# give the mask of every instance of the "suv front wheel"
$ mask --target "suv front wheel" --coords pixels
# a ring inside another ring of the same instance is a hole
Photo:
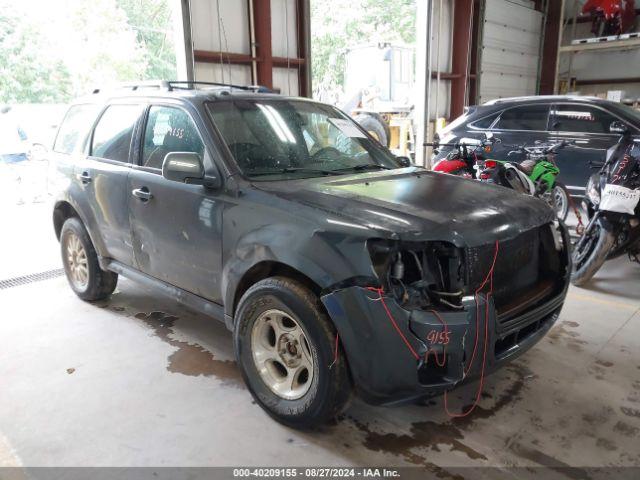
[[[60,238],[61,251],[63,264],[67,279],[74,292],[82,299],[88,301],[96,301],[106,298],[114,291],[117,284],[118,277],[116,273],[102,270],[99,265],[97,255],[86,228],[78,218],[73,217],[66,220],[62,228]]]
[[[350,396],[350,386],[343,352],[336,353],[336,334],[333,326],[324,312],[316,295],[300,283],[284,277],[273,277],[261,281],[252,286],[240,300],[235,319],[234,340],[236,356],[246,383],[255,400],[277,421],[295,428],[309,428],[322,424],[336,416],[344,407]]]

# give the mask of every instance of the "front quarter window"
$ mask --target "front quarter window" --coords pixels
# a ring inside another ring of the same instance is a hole
[[[234,99],[212,102],[207,106],[212,119],[244,175],[251,178],[268,180],[351,173],[362,170],[377,170],[399,168],[399,163],[389,152],[370,139],[354,122],[332,107],[312,102],[293,100]]]

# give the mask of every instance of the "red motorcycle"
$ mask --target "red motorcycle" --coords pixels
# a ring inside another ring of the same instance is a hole
[[[436,149],[442,147],[453,147],[450,153],[444,158],[440,160],[433,166],[432,170],[438,172],[451,174],[468,178],[476,178],[475,170],[476,164],[485,158],[485,155],[491,152],[494,143],[501,142],[491,134],[485,134],[484,140],[470,139],[463,139],[458,143],[447,144],[441,143],[428,143],[424,145],[432,146]],[[437,155],[437,149],[433,152]]]
[[[587,0],[582,9],[582,13],[590,15],[592,20],[592,33],[597,37],[619,35],[628,31],[634,26],[636,14],[635,11],[635,0]]]

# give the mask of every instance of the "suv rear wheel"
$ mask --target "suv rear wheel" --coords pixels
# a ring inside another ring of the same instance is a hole
[[[350,395],[350,387],[344,353],[335,354],[336,336],[335,330],[324,312],[316,295],[299,283],[285,277],[273,277],[261,281],[252,286],[242,297],[237,308],[234,335],[236,356],[246,383],[255,400],[276,420],[293,428],[308,428],[322,424],[336,416],[344,407]]]
[[[63,264],[68,282],[75,293],[82,299],[88,301],[94,301],[106,298],[114,291],[117,284],[118,275],[112,272],[102,270],[99,265],[96,252],[86,229],[78,218],[73,217],[66,220],[61,231],[60,241]]]

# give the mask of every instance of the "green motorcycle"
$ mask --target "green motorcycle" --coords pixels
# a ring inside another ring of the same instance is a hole
[[[477,177],[480,181],[498,184],[517,191],[544,199],[556,212],[557,217],[564,221],[567,217],[570,205],[570,197],[567,189],[562,183],[557,181],[560,171],[555,161],[555,155],[557,151],[567,146],[569,142],[563,141],[552,145],[537,144],[531,147],[523,145],[509,152],[507,156],[518,155],[525,155],[525,160],[518,162],[495,160],[481,160],[476,163]]]

